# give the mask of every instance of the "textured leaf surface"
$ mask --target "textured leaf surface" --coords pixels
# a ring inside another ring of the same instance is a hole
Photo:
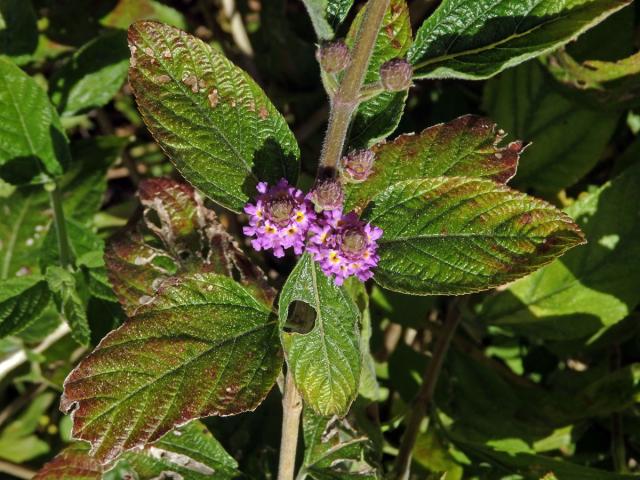
[[[401,135],[392,142],[379,144],[372,148],[376,155],[373,172],[366,182],[346,185],[346,211],[355,208],[362,209],[375,195],[396,182],[427,177],[446,176],[482,177],[505,183],[515,175],[520,155],[523,148],[522,142],[513,142],[505,146],[500,146],[505,135],[503,131],[497,131],[497,125],[487,119],[473,115],[466,115],[449,122],[430,127],[417,134]]]
[[[373,443],[364,433],[357,430],[347,421],[334,417],[329,418],[320,416],[309,409],[305,409],[303,415],[303,426],[305,449],[302,471],[314,479],[321,480],[332,478],[349,479],[375,479],[380,478],[374,466],[370,465],[374,462],[372,457]]]
[[[201,422],[193,421],[168,433],[156,442],[139,451],[126,452],[114,468],[106,467],[89,455],[89,448],[83,443],[72,444],[42,468],[34,478],[36,480],[55,480],[59,479],[72,480],[117,480],[129,475],[140,480],[150,480],[156,478],[177,477],[192,480],[208,479],[221,480],[237,477],[237,463],[223,448]]]
[[[326,277],[309,255],[305,254],[291,273],[281,292],[279,303],[279,311],[282,342],[286,353],[287,363],[293,374],[296,385],[307,405],[322,415],[345,415],[357,394],[361,367],[361,358],[359,344],[359,313],[356,306],[343,288],[336,286],[330,278]],[[312,329],[307,333],[301,333],[285,329],[291,304],[297,301],[302,302],[315,310],[315,321]]]
[[[581,198],[568,209],[568,213],[581,225],[589,242],[587,246],[577,249],[531,276],[512,285],[508,290],[488,299],[483,306],[481,318],[486,322],[543,338],[561,339],[586,337],[604,327],[611,326],[625,317],[640,303],[640,292],[637,287],[640,282],[640,225],[637,220],[640,213],[640,192],[637,187],[640,180],[640,167],[635,166],[601,188]]]
[[[129,79],[147,127],[185,178],[218,203],[235,211],[240,211],[250,196],[254,196],[256,183],[263,180],[272,183],[284,177],[294,184],[297,178],[299,150],[296,142],[284,119],[253,80],[216,50],[198,39],[172,27],[154,22],[144,21],[133,24],[129,30],[129,43],[132,53]]]
[[[126,312],[131,315],[137,311],[141,299],[151,300],[165,282],[171,283],[174,277],[197,272],[210,272],[239,277],[241,282],[267,303],[272,304],[275,293],[268,285],[262,271],[248,259],[218,221],[215,213],[204,206],[202,197],[189,186],[169,179],[152,179],[141,182],[139,196],[144,208],[143,219],[136,224],[130,226],[120,235],[115,236],[108,244],[105,257],[110,279],[116,294]]]
[[[167,285],[152,299],[142,298],[139,308],[129,321],[106,336],[95,350],[81,362],[65,381],[61,407],[66,412],[72,412],[74,437],[92,442],[92,454],[103,462],[110,461],[125,450],[134,448],[155,440],[174,427],[194,418],[212,415],[231,415],[256,408],[272,387],[281,368],[282,356],[277,336],[277,321],[270,307],[256,298],[246,289],[228,277],[210,273],[184,276]]]
[[[85,346],[89,345],[91,338],[91,334],[86,312],[86,301],[78,290],[84,287],[83,282],[78,280],[72,273],[65,269],[54,265],[47,267],[46,274],[46,279],[50,290],[61,314],[71,328],[72,337],[80,344]]]
[[[529,2],[517,0],[444,0],[436,11],[425,21],[416,34],[416,39],[410,53],[410,58],[415,67],[415,75],[419,78],[444,78],[483,79],[563,45],[616,11],[630,4],[630,0],[536,0]]]
[[[350,146],[367,146],[374,142],[391,134],[397,126],[404,111],[408,91],[400,92],[384,92],[364,102],[360,105],[352,123],[349,142]],[[379,70],[381,65],[387,61],[396,58],[405,58],[412,42],[412,33],[408,6],[406,0],[391,0],[373,51],[365,79],[365,84],[380,82]],[[359,13],[350,28],[346,41],[349,46],[353,47],[355,37],[364,17],[364,7]]]
[[[387,189],[374,199],[365,213],[366,220],[383,229],[385,235],[378,241],[380,261],[375,273],[375,280],[386,288],[410,294],[463,294],[495,287],[509,282],[532,272],[584,241],[582,233],[570,217],[548,204],[488,180],[460,177],[438,178],[400,182]]]
[[[98,37],[85,45],[75,53],[62,68],[58,70],[51,80],[51,99],[63,116],[68,116],[107,104],[118,91],[126,79],[129,63],[129,52],[127,46],[126,33],[118,30]]]
[[[616,127],[621,114],[613,112],[604,112],[590,109],[579,102],[565,97],[554,88],[554,82],[537,62],[531,62],[505,73],[486,84],[484,100],[484,107],[501,126],[518,137],[534,143],[523,155],[514,184],[523,188],[532,187],[540,192],[553,193],[573,184],[592,169],[601,157]]]
[[[31,275],[24,277],[16,277],[0,281],[0,338],[17,333],[36,320],[47,306],[50,298],[46,283],[40,275]]]
[[[353,4],[353,0],[302,0],[308,12],[315,31],[319,39],[324,40],[329,40],[333,38],[335,33],[335,29],[337,28],[348,13]]]
[[[0,279],[10,278],[19,275],[27,275],[33,273],[39,273],[38,260],[38,251],[48,230],[50,222],[50,215],[46,211],[49,205],[46,194],[38,187],[28,187],[18,189],[7,198],[0,198]]]
[[[0,55],[5,55],[12,59],[15,63],[20,64],[27,62],[36,49],[38,42],[38,36],[37,19],[34,11],[31,2],[20,0],[0,0]]]
[[[7,60],[0,58],[0,176],[11,183],[26,182],[39,173],[47,173],[51,175],[60,175],[68,160],[69,155],[67,142],[58,117],[45,92],[32,78]]]

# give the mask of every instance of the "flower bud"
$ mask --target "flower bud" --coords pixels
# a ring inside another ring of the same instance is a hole
[[[341,159],[342,173],[346,180],[356,184],[364,181],[368,178],[372,171],[373,163],[376,155],[370,150],[362,149],[352,151]]]
[[[317,50],[316,55],[318,61],[323,71],[330,73],[337,73],[343,71],[349,64],[351,60],[351,56],[348,46],[342,41],[333,41],[322,44]]]
[[[381,81],[386,90],[395,92],[408,89],[412,84],[413,69],[411,65],[407,60],[400,58],[396,58],[384,63],[380,68]]]
[[[328,210],[339,209],[342,207],[344,200],[344,192],[340,183],[337,179],[329,178],[318,182],[312,191],[310,196],[313,203],[314,203],[318,210]]]

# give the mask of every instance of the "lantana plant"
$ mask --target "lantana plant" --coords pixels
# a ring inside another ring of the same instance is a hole
[[[254,412],[272,391],[281,391],[283,410],[278,479],[409,478],[412,454],[465,300],[473,293],[504,286],[533,273],[586,240],[571,216],[547,202],[506,186],[516,173],[522,151],[537,148],[512,138],[490,119],[471,114],[409,134],[399,127],[409,90],[422,80],[447,79],[482,80],[562,46],[630,2],[622,0],[444,0],[413,36],[406,0],[369,0],[365,2],[304,0],[318,38],[316,57],[330,110],[322,149],[312,154],[316,178],[300,175],[300,148],[286,121],[254,79],[208,43],[171,25],[149,20],[136,21],[128,29],[130,56],[129,82],[146,127],[181,177],[144,179],[139,185],[140,215],[107,242],[105,260],[109,283],[128,318],[82,359],[66,379],[60,408],[72,417],[72,438],[90,444],[67,449],[36,477],[56,479],[55,471],[84,470],[88,478],[152,470],[163,478],[234,478],[237,464],[227,454],[205,455],[206,447],[218,453],[219,444],[203,433],[198,418]],[[369,346],[369,295],[375,287],[407,296],[449,295],[447,312],[417,395],[387,428],[396,431],[393,468],[384,473],[366,417],[349,414],[357,401],[375,406],[375,374]],[[238,226],[226,230],[228,214],[237,214]],[[204,448],[188,459],[194,437]]]

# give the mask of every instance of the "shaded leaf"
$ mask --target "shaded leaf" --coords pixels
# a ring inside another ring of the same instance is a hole
[[[16,190],[13,194],[6,198],[0,198],[0,279],[10,278],[19,275],[27,275],[33,273],[39,273],[38,258],[38,252],[50,225],[51,215],[45,211],[49,208],[48,198],[41,188],[33,187],[24,187]]]
[[[575,183],[593,168],[601,157],[617,125],[620,114],[590,109],[579,102],[566,98],[554,88],[554,82],[537,62],[530,63],[516,68],[487,83],[484,95],[484,106],[490,114],[503,128],[533,145],[523,154],[514,184],[523,188],[532,187],[541,192],[554,193]]]
[[[14,184],[27,182],[39,173],[44,173],[55,176],[61,174],[69,159],[69,152],[66,138],[58,117],[45,92],[33,79],[6,59],[0,58],[0,177]]]
[[[414,66],[416,78],[446,78],[481,79],[489,78],[503,70],[562,46],[618,10],[630,4],[630,0],[541,0],[532,4],[516,0],[444,0],[437,9],[422,25],[416,35],[416,39],[409,55]]]
[[[350,132],[349,142],[351,146],[366,146],[391,134],[397,126],[403,113],[409,90],[400,92],[384,92],[360,104],[354,117]],[[380,68],[383,63],[394,58],[404,58],[409,50],[412,42],[412,33],[408,6],[406,0],[391,0],[385,16],[372,53],[365,79],[365,84],[373,84],[380,81]],[[353,47],[356,34],[364,18],[366,8],[363,8],[353,22],[350,28],[346,41],[349,46]]]
[[[286,354],[287,363],[293,375],[295,383],[306,404],[322,415],[345,415],[358,392],[361,366],[361,359],[359,341],[359,314],[358,309],[344,289],[335,285],[333,280],[324,275],[319,267],[307,253],[301,258],[287,280],[281,292],[279,303],[280,334]],[[291,329],[286,325],[288,321],[296,321],[300,312],[289,313],[294,302],[301,302],[308,307],[302,310],[307,314],[311,308],[315,315],[312,328],[306,333],[297,332],[295,322]]]
[[[173,277],[196,272],[213,272],[237,278],[258,297],[270,305],[275,297],[275,291],[268,285],[263,272],[248,259],[218,221],[214,212],[204,206],[204,200],[191,186],[168,179],[149,179],[140,184],[140,200],[144,208],[143,217],[137,224],[132,224],[109,242],[105,255],[110,281],[119,300],[128,314],[134,314],[143,298],[151,300],[165,282],[171,283]]]
[[[119,90],[126,79],[129,63],[129,54],[125,32],[117,30],[95,38],[74,53],[65,65],[54,73],[50,81],[50,95],[53,103],[63,116],[69,116],[107,104]]]
[[[144,21],[133,24],[129,30],[129,42],[132,53],[130,80],[140,110],[147,126],[155,138],[185,178],[218,203],[235,211],[240,211],[250,196],[254,197],[257,180],[273,183],[284,177],[294,184],[297,178],[299,150],[295,140],[284,119],[253,80],[214,49],[200,40],[177,29],[159,23]]]
[[[194,418],[212,415],[229,415],[255,409],[272,387],[281,368],[282,356],[277,336],[277,323],[271,308],[233,280],[217,274],[205,273],[186,275],[165,286],[152,300],[142,299],[137,310],[125,324],[107,335],[96,349],[80,363],[65,381],[61,407],[66,412],[72,412],[74,438],[92,442],[92,454],[102,462],[108,462],[124,451],[152,442],[174,427]]]
[[[105,26],[122,29],[126,29],[134,22],[140,20],[156,20],[179,28],[186,29],[188,25],[182,13],[158,1],[152,0],[118,0],[117,5],[105,16],[101,18],[100,23]]]
[[[640,280],[640,226],[637,220],[640,209],[640,192],[637,187],[640,177],[640,165],[636,165],[599,189],[583,196],[566,211],[583,227],[589,244],[568,254],[560,260],[546,267],[533,275],[514,284],[508,290],[488,299],[482,306],[481,319],[486,322],[536,337],[560,339],[586,337],[605,327],[610,327],[628,315],[640,303],[640,292],[637,287]]]
[[[373,172],[366,182],[346,185],[346,210],[363,209],[375,195],[398,181],[439,176],[453,176],[482,177],[505,183],[515,175],[520,155],[523,149],[522,142],[517,141],[501,146],[506,133],[497,130],[497,125],[488,119],[473,115],[466,115],[449,122],[430,127],[417,134],[401,135],[392,142],[379,144],[373,147],[375,158]]]
[[[191,480],[209,479],[220,480],[237,477],[235,460],[226,453],[223,448],[202,423],[195,421],[169,432],[156,442],[138,451],[126,452],[115,466],[102,466],[97,460],[90,456],[88,446],[83,443],[76,443],[66,448],[50,462],[45,465],[33,479],[38,480],[48,480],[63,479],[67,480],[118,479],[123,478],[123,474],[133,474],[138,480],[149,480],[174,475]]]
[[[49,303],[50,297],[46,282],[39,274],[21,277],[15,277],[8,279],[0,280],[0,338],[20,332],[38,319]]]
[[[372,451],[374,447],[371,441],[363,432],[359,432],[347,419],[340,419],[336,417],[322,417],[306,407],[303,414],[303,426],[305,449],[303,465],[301,470],[302,474],[317,480],[334,479],[374,479],[381,478],[377,469],[373,465],[374,461]]]
[[[28,62],[35,51],[38,43],[38,38],[37,19],[30,1],[20,0],[0,0],[0,55],[6,55],[18,65]]]
[[[411,294],[462,294],[487,289],[507,283],[532,272],[584,241],[582,234],[570,217],[546,203],[488,180],[459,177],[438,177],[430,179],[405,181],[397,183],[374,198],[364,216],[366,220],[383,229],[383,237],[378,241],[380,261],[373,278],[385,288]]]
[[[81,345],[86,346],[90,344],[91,334],[86,313],[86,295],[82,295],[78,290],[85,287],[70,271],[51,264],[46,271],[46,279],[59,311],[71,328],[71,336]]]
[[[329,40],[333,38],[336,29],[345,18],[353,4],[354,0],[302,0],[310,16],[315,32],[319,39],[324,40]]]

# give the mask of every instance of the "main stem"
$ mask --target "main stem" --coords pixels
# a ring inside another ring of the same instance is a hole
[[[282,403],[283,407],[283,415],[280,450],[279,463],[278,480],[293,480],[295,472],[295,462],[299,431],[300,419],[302,408],[302,400],[295,386],[292,375],[290,370],[288,370],[285,378],[284,391]]]
[[[431,403],[443,363],[460,320],[460,316],[455,301],[450,305],[444,325],[439,334],[432,357],[423,374],[422,385],[418,394],[413,403],[413,407],[407,422],[407,427],[402,438],[398,455],[395,462],[393,478],[397,480],[407,480],[409,476],[413,449],[419,433],[421,425]]]
[[[60,263],[63,268],[68,268],[72,263],[72,256],[70,247],[62,201],[62,198],[59,185],[56,182],[53,189],[49,191],[50,204],[51,204],[53,211],[53,219],[55,227],[58,244],[60,259]]]
[[[367,71],[376,40],[389,4],[389,0],[370,0],[367,5],[362,23],[357,33],[354,47],[351,53],[351,62],[346,71],[339,87],[331,102],[331,109],[327,131],[319,163],[320,172],[335,169],[343,151],[349,126],[353,115],[360,102],[360,93]]]

